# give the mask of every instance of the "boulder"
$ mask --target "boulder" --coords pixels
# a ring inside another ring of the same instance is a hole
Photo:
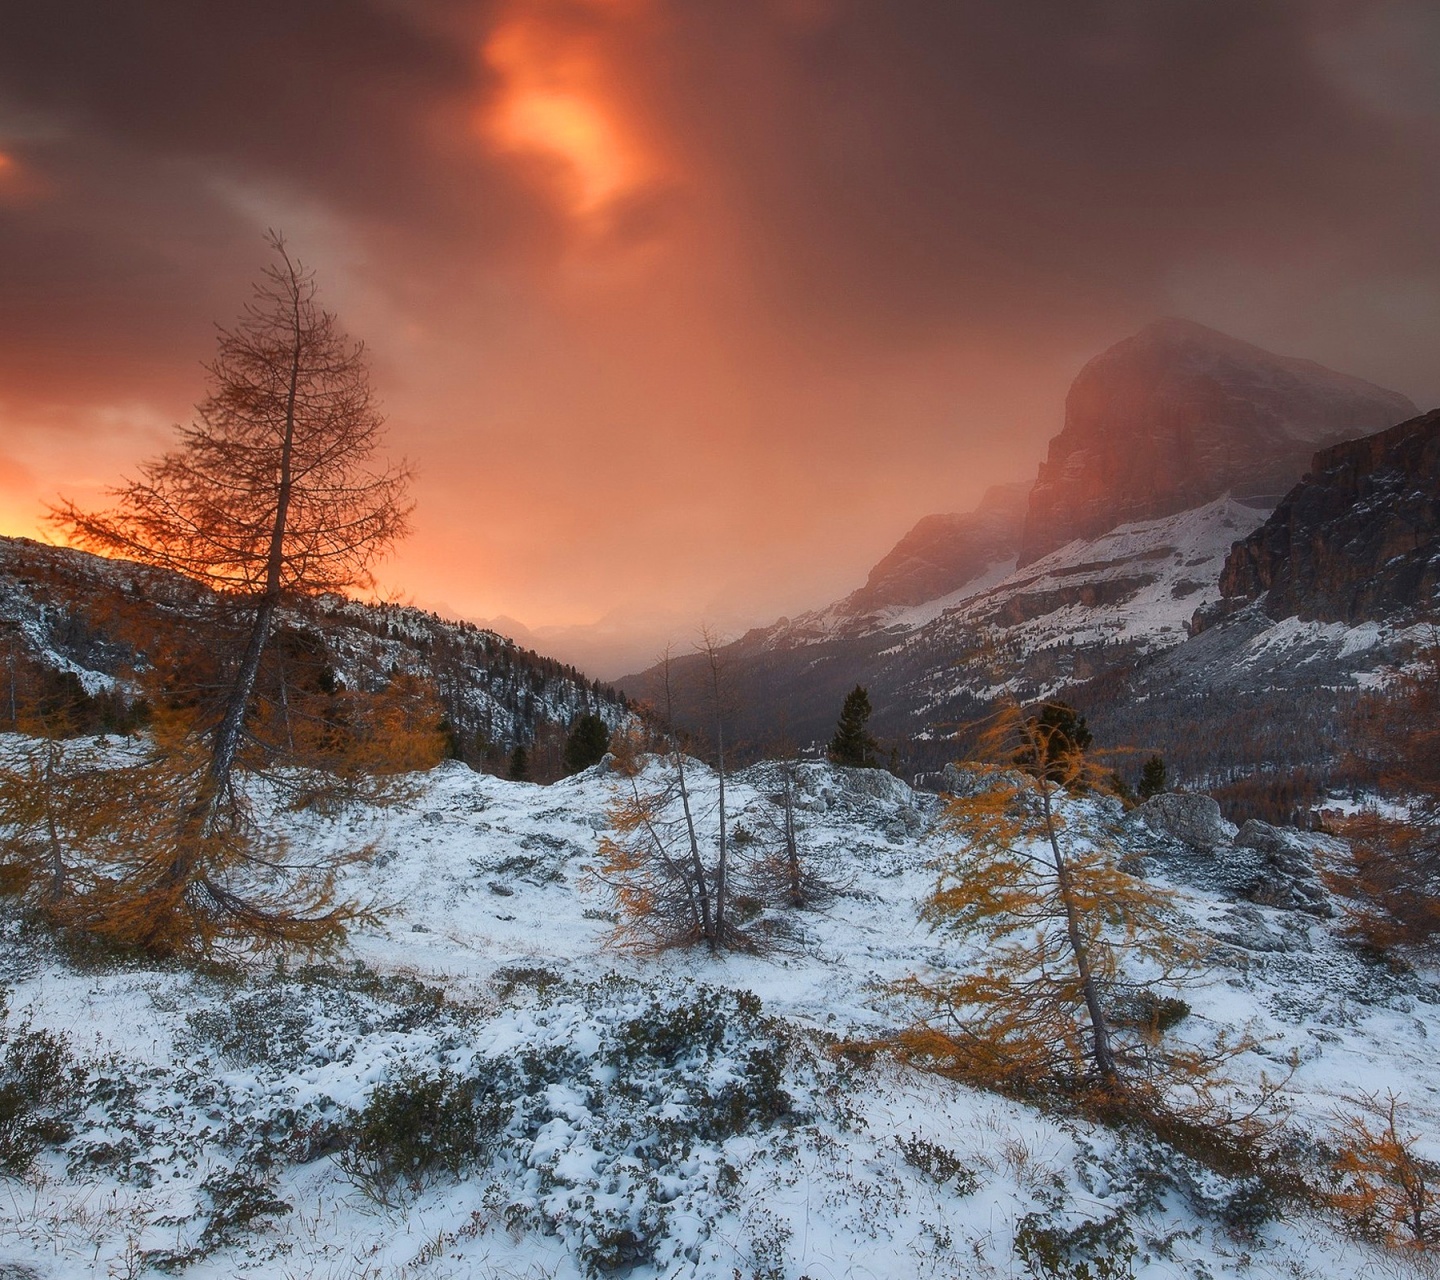
[[[1154,834],[1174,839],[1194,849],[1207,850],[1231,844],[1238,829],[1223,818],[1218,803],[1210,796],[1180,792],[1167,792],[1153,797],[1127,815],[1124,823],[1131,828],[1144,827]]]
[[[884,769],[870,768],[856,768],[835,766],[834,771],[834,781],[847,792],[857,796],[898,806],[910,804],[913,794],[908,785]]]

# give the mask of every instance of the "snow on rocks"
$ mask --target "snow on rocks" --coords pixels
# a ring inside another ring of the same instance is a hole
[[[1153,797],[1129,813],[1124,820],[1125,836],[1137,854],[1160,864],[1185,883],[1260,904],[1328,918],[1336,913],[1316,875],[1314,851],[1321,848],[1331,859],[1343,853],[1343,842],[1324,836],[1277,828],[1254,819],[1239,828],[1223,819],[1218,804],[1209,796],[1170,791]],[[1248,936],[1262,936],[1251,929]]]
[[[802,815],[803,846],[847,866],[846,881],[826,910],[798,914],[786,945],[767,956],[671,953],[646,960],[615,951],[594,880],[599,818],[629,780],[596,769],[551,787],[512,783],[449,766],[417,779],[413,798],[392,809],[281,815],[295,846],[319,853],[370,844],[376,856],[347,870],[341,889],[385,910],[324,965],[191,970],[132,962],[80,965],[15,920],[0,935],[0,979],[13,988],[11,1030],[23,1020],[66,1035],[87,1082],[75,1134],[0,1198],[0,1265],[57,1280],[144,1274],[183,1264],[188,1276],[422,1280],[432,1276],[677,1279],[1023,1276],[1025,1244],[1098,1250],[1140,1280],[1231,1275],[1362,1277],[1385,1263],[1320,1219],[1268,1215],[1259,1189],[1130,1136],[989,1095],[892,1063],[831,1053],[836,1040],[873,1040],[913,1015],[883,990],[894,979],[962,963],[963,946],[930,933],[916,919],[949,836],[929,822],[936,803],[892,780],[804,764],[805,795],[831,797]],[[1233,1067],[1242,1094],[1294,1067],[1288,1093],[1301,1131],[1319,1133],[1356,1092],[1395,1088],[1434,1157],[1440,1125],[1440,994],[1427,978],[1370,967],[1341,945],[1331,921],[1203,888],[1180,888],[1176,907],[1229,946],[1205,984],[1184,993],[1192,1011],[1175,1032],[1196,1042],[1250,1024],[1261,1043]],[[441,1162],[403,1168],[385,1204],[366,1196],[362,1123],[404,1117],[429,1098]],[[731,779],[731,818],[755,831],[774,806],[779,766],[766,764]],[[696,805],[714,804],[714,775],[695,766]],[[1110,823],[1114,814],[1092,799],[1077,802],[1076,819]]]

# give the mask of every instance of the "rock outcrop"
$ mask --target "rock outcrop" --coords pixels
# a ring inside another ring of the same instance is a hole
[[[923,517],[871,571],[866,583],[840,605],[846,613],[860,615],[892,607],[917,605],[942,598],[975,581],[997,565],[1014,560],[1018,550],[1030,486],[1022,483],[990,487],[974,512],[930,516]]]
[[[1326,838],[1251,820],[1238,829],[1222,817],[1218,802],[1206,795],[1172,792],[1155,796],[1126,816],[1122,825],[1136,854],[1159,864],[1182,881],[1244,902],[1325,918],[1335,913],[1316,874],[1312,848]],[[1245,943],[1253,949],[1273,949]]]
[[[1234,840],[1235,849],[1251,851],[1259,855],[1253,878],[1243,895],[1252,902],[1327,918],[1335,914],[1324,889],[1317,878],[1312,847],[1318,839],[1293,830],[1278,828],[1252,818],[1241,827]]]
[[[1091,360],[1075,379],[1067,398],[1064,428],[1051,442],[1030,497],[1018,562],[1023,566],[1074,539],[1094,537],[1125,522],[1154,518],[1197,507],[1228,493],[1268,508],[1299,479],[1316,448],[1374,432],[1413,415],[1416,407],[1404,396],[1305,360],[1278,356],[1190,321],[1167,319],[1155,323]]]
[[[1254,600],[1275,621],[1290,617],[1351,624],[1402,617],[1433,606],[1440,586],[1440,409],[1375,434],[1320,451],[1314,457],[1310,474],[1290,491],[1267,521],[1232,549],[1221,575],[1222,612],[1231,612]]]

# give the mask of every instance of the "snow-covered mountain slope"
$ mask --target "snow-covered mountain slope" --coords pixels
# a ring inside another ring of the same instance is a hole
[[[1183,644],[1196,609],[1215,605],[1221,569],[1233,543],[1250,535],[1304,470],[1315,448],[1384,428],[1414,412],[1407,397],[1304,360],[1278,356],[1187,320],[1159,320],[1092,359],[1078,375],[1067,398],[1064,421],[1028,494],[1023,530],[1018,531],[1014,490],[997,491],[976,513],[925,518],[874,568],[866,585],[832,606],[751,631],[724,649],[742,737],[758,742],[828,740],[844,697],[857,683],[867,687],[876,713],[872,727],[916,772],[944,764],[939,747],[960,725],[986,713],[996,693],[1068,697],[1101,719],[1125,715],[1146,667]],[[1368,676],[1348,640],[1325,659],[1334,686]],[[1261,660],[1274,690],[1315,686],[1318,668],[1285,670]],[[619,681],[627,694],[654,699],[661,675],[655,668]],[[1204,660],[1176,667],[1179,695],[1204,697],[1190,677],[1208,669]],[[1131,718],[1123,726],[1128,742],[1154,740],[1150,727]],[[679,715],[697,728],[704,714],[681,690]],[[1254,763],[1222,754],[1205,765],[1222,772]],[[1333,739],[1337,723],[1334,705],[1327,720],[1313,722],[1321,741]],[[1391,648],[1371,646],[1372,670],[1393,655]],[[1168,729],[1174,716],[1151,701],[1159,728]],[[1224,643],[1249,645],[1241,626]],[[1376,545],[1396,541],[1373,532]]]
[[[533,741],[541,725],[567,726],[576,715],[592,709],[614,727],[629,714],[622,697],[570,667],[529,651],[499,634],[408,606],[366,603],[327,595],[289,606],[280,622],[315,637],[341,680],[352,687],[383,685],[394,668],[433,679],[454,732],[468,750],[481,740],[498,752]],[[180,576],[24,539],[0,538],[0,650],[45,668],[72,673],[90,694],[122,684],[146,666],[146,649],[173,631],[213,624],[224,605],[213,593]]]
[[[920,605],[887,609],[859,618],[837,606],[750,633],[726,649],[728,671],[740,689],[740,721],[755,737],[763,737],[765,722],[781,716],[799,740],[827,738],[844,693],[857,682],[868,686],[881,737],[940,735],[1005,689],[1024,697],[1042,696],[1183,643],[1195,609],[1219,600],[1218,573],[1232,544],[1258,526],[1267,514],[1226,496],[1194,510],[1124,525],[1096,538],[1076,540],[1023,568],[1002,561],[946,597]],[[644,678],[629,678],[622,687],[643,697],[649,686]]]
[[[878,984],[975,962],[972,948],[928,932],[916,912],[935,879],[928,863],[955,840],[935,826],[935,802],[883,777],[804,766],[804,843],[841,864],[841,892],[823,912],[775,913],[779,947],[767,956],[672,953],[650,960],[616,952],[594,868],[607,805],[628,783],[594,770],[546,789],[441,766],[402,808],[288,819],[296,846],[322,853],[373,841],[372,862],[349,870],[344,888],[385,910],[327,966],[204,971],[69,959],[13,920],[0,935],[0,967],[16,1020],[67,1036],[83,1067],[86,1104],[72,1137],[0,1197],[0,1274],[61,1280],[150,1275],[180,1260],[188,1276],[416,1280],[432,1277],[664,1278],[1021,1277],[1025,1241],[1092,1240],[1084,1259],[1142,1280],[1403,1275],[1399,1262],[1345,1235],[1334,1221],[1292,1206],[1268,1207],[1254,1182],[1217,1175],[1142,1138],[1004,1099],[879,1059],[855,1060],[827,1052],[836,1039],[881,1037],[915,1015]],[[1198,1045],[1248,1025],[1257,1044],[1232,1065],[1238,1101],[1282,1076],[1296,1134],[1322,1136],[1366,1094],[1396,1092],[1427,1156],[1440,1157],[1440,995],[1432,979],[1365,964],[1338,942],[1335,922],[1181,886],[1178,909],[1222,946],[1204,980],[1182,992],[1192,1011],[1172,1033]],[[377,1096],[414,1097],[426,1080],[432,1093],[473,1081],[489,1124],[481,1150],[453,1151],[455,1166],[379,1205],[357,1186],[375,1169],[355,1154],[356,1112]],[[774,781],[764,767],[732,779],[733,818],[758,830]],[[1072,809],[1075,822],[1108,822],[1116,815],[1091,801]],[[696,766],[697,805],[714,800],[714,778]]]
[[[1013,572],[987,590],[977,592],[918,632],[911,643],[937,649],[958,647],[960,633],[981,633],[1000,652],[1022,651],[1030,657],[1050,648],[1128,643],[1146,651],[1182,643],[1194,610],[1219,599],[1218,573],[1232,545],[1262,523],[1267,513],[1225,496],[1202,507],[1161,518],[1128,523],[1092,539],[1078,539]]]

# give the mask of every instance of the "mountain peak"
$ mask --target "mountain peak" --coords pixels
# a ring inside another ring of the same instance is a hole
[[[1078,374],[1067,397],[1064,429],[1052,439],[1030,498],[1019,563],[1026,564],[1078,537],[1094,537],[1125,522],[1164,516],[1208,503],[1228,492],[1270,506],[1303,475],[1314,449],[1371,433],[1414,415],[1416,407],[1403,395],[1310,361],[1275,354],[1189,319],[1166,316],[1094,357]]]

